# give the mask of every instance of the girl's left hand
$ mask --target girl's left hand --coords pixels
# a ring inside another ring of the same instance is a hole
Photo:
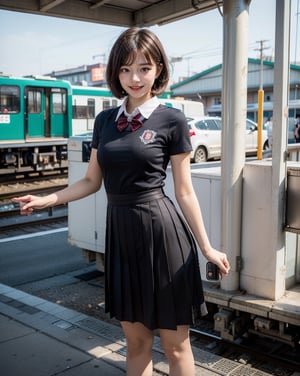
[[[205,256],[207,259],[218,266],[223,277],[229,274],[230,269],[230,265],[228,260],[227,259],[227,255],[223,252],[217,250],[213,248],[211,248],[211,249]]]

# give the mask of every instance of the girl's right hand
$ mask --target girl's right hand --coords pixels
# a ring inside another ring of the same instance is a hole
[[[35,209],[39,210],[43,209],[52,205],[54,205],[55,201],[55,197],[52,197],[55,195],[49,195],[41,197],[42,196],[26,195],[24,196],[12,198],[13,203],[14,202],[19,203],[20,209],[20,214],[23,215],[30,215],[33,211]]]

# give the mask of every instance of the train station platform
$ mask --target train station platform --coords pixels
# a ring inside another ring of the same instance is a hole
[[[0,283],[0,368],[2,376],[52,376],[56,375],[73,376],[85,375],[94,376],[104,375],[109,376],[125,375],[126,344],[121,328],[37,297]],[[249,375],[264,376],[269,374],[253,369],[237,362],[226,359],[198,348],[193,347],[196,367],[196,375],[206,376],[221,375]],[[154,376],[163,375],[168,375],[168,366],[160,345],[158,336],[154,340],[153,353]]]

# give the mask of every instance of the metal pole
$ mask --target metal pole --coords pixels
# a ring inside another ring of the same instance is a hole
[[[259,48],[260,54],[260,86],[258,92],[258,117],[257,144],[257,159],[260,160],[262,159],[262,140],[263,118],[263,112],[264,100],[263,79],[263,52],[264,48],[263,46],[264,40],[260,40],[262,41],[259,41],[260,45],[260,50]]]
[[[299,0],[297,2],[296,22],[296,26],[295,39],[295,49],[294,64],[297,64],[297,48],[298,32],[298,17],[300,13],[299,10]]]
[[[273,135],[272,150],[272,185],[271,190],[272,198],[271,227],[271,239],[270,237],[271,246],[274,251],[274,260],[276,267],[274,279],[276,283],[274,295],[275,300],[283,294],[285,289],[285,269],[286,265],[285,242],[285,235],[283,231],[284,215],[284,207],[286,168],[287,135],[288,117],[288,104],[289,82],[290,60],[289,62],[290,50],[289,40],[290,34],[290,0],[276,0],[276,20],[275,43],[274,82]]]
[[[228,255],[231,265],[231,270],[230,275],[221,281],[221,287],[228,291],[239,289],[240,253],[242,197],[242,177],[245,160],[245,131],[247,96],[248,54],[248,10],[250,1],[244,0],[225,0],[223,8],[224,15],[223,22],[223,33],[224,37],[223,50],[223,84],[222,101],[223,105],[222,122],[222,158],[221,162],[222,176],[222,219],[221,226],[222,230],[221,239],[221,247]]]
[[[263,120],[263,116],[264,96],[264,91],[263,89],[259,89],[258,94],[258,110],[257,137],[257,159],[260,160],[262,159],[262,138]]]

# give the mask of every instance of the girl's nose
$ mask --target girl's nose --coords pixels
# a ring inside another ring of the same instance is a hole
[[[140,80],[138,72],[133,72],[132,75],[132,80],[135,81],[140,81]]]

